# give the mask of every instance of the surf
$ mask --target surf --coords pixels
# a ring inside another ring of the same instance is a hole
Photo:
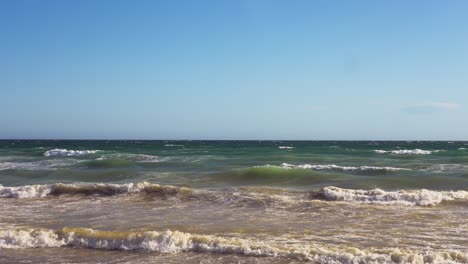
[[[0,248],[4,249],[73,247],[104,250],[116,250],[149,253],[153,252],[175,254],[187,252],[192,252],[218,254],[228,254],[263,257],[277,257],[324,263],[465,263],[468,259],[468,253],[456,250],[415,250],[394,248],[382,249],[360,249],[352,247],[330,245],[312,242],[302,243],[283,243],[274,239],[265,240],[235,236],[231,233],[230,236],[197,234],[170,230],[160,231],[106,231],[87,228],[75,228],[65,227],[59,230],[26,228],[20,229],[0,229]]]

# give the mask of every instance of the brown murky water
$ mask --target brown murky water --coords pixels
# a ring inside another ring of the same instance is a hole
[[[9,244],[11,248],[0,249],[1,263],[27,262],[70,263],[84,263],[88,262],[117,263],[289,263],[293,261],[331,262],[433,262],[462,263],[467,262],[468,242],[468,203],[464,201],[448,201],[432,206],[403,205],[341,201],[329,201],[313,199],[309,192],[266,188],[236,188],[238,189],[198,190],[184,189],[184,192],[121,194],[108,196],[62,195],[42,198],[0,199],[0,216],[3,244]]]

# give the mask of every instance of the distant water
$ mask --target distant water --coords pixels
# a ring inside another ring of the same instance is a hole
[[[84,263],[94,260],[101,263],[274,263],[308,262],[319,263],[468,263],[468,142],[346,141],[38,141],[13,141],[0,141],[0,263],[42,262],[53,263]]]

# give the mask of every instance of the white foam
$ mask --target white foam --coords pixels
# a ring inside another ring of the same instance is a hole
[[[335,201],[343,201],[365,203],[388,205],[424,206],[436,205],[439,204],[443,201],[460,200],[468,200],[468,191],[435,191],[423,189],[417,190],[386,191],[379,189],[368,190],[350,189],[345,189],[331,186],[323,188],[321,193],[326,200]]]
[[[47,196],[51,191],[51,185],[30,185],[14,187],[5,187],[1,185],[0,186],[0,198],[38,198]]]
[[[465,263],[468,259],[468,253],[455,250],[434,251],[428,250],[421,251],[405,249],[391,248],[381,250],[365,249],[359,249],[351,247],[321,244],[308,241],[307,243],[291,243],[277,242],[273,239],[259,240],[242,237],[227,237],[211,235],[201,235],[169,230],[160,232],[156,231],[136,232],[123,232],[101,231],[83,228],[64,228],[58,231],[43,229],[6,230],[0,230],[0,248],[31,248],[76,247],[109,250],[129,250],[143,252],[177,253],[184,252],[202,252],[222,254],[233,254],[251,256],[264,256],[293,258],[321,263],[446,263]]]
[[[430,150],[416,149],[410,150],[404,149],[402,150],[388,150],[390,151],[382,150],[374,150],[374,152],[382,154],[386,153],[393,154],[403,155],[406,154],[411,154],[428,155],[434,153],[440,152],[442,150]]]
[[[59,238],[58,234],[51,230],[36,229],[27,229],[25,230],[0,230],[0,248],[41,248],[60,247],[65,245],[65,242]]]
[[[77,156],[94,154],[99,150],[74,150],[60,149],[56,148],[56,149],[49,150],[44,153],[43,155],[47,157],[58,156]]]
[[[182,147],[185,145],[177,144],[166,144],[163,146],[170,147]]]
[[[282,149],[293,149],[296,147],[288,146],[280,146],[277,148]]]
[[[457,149],[459,150],[466,150],[468,148],[461,147],[459,148]]]
[[[321,170],[330,170],[351,171],[392,171],[411,170],[406,168],[388,167],[366,166],[341,166],[333,164],[317,165],[305,164],[299,165],[295,165],[286,163],[282,163],[281,167],[288,168],[300,168],[304,169]]]

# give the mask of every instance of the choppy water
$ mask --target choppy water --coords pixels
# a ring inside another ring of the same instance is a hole
[[[334,263],[468,263],[468,142],[451,142],[281,141],[0,141],[0,263],[37,262],[60,263],[84,263],[94,261],[104,263],[289,263],[293,262]]]

